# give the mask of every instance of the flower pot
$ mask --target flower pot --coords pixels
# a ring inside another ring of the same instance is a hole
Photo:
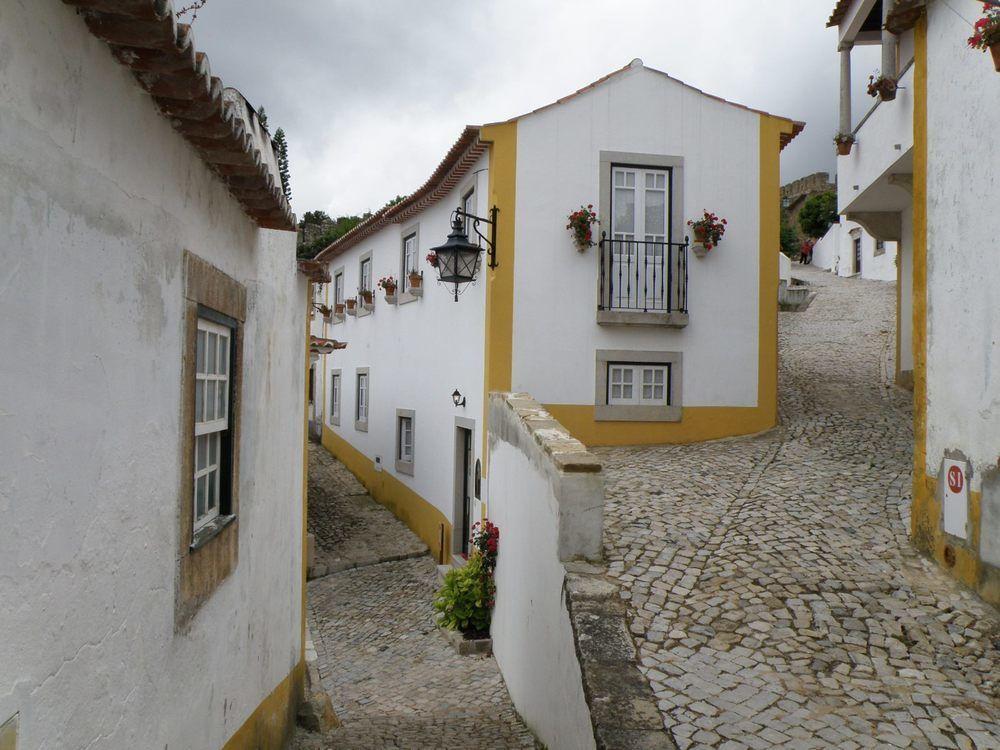
[[[364,290],[361,292],[361,296],[365,304],[371,304],[373,300],[373,293],[368,290]]]
[[[412,290],[420,288],[422,284],[422,278],[421,274],[417,273],[410,273],[408,277],[410,290]]]
[[[878,92],[882,101],[891,101],[896,98],[897,88],[897,82],[891,79],[887,78],[881,81],[878,86]]]
[[[397,286],[386,286],[383,288],[387,298],[396,296]]]
[[[853,140],[848,140],[844,141],[838,141],[836,145],[837,147],[837,151],[839,156],[846,156],[850,155],[854,142]]]
[[[357,315],[357,302],[354,298],[346,301],[346,312],[348,315],[355,316]]]
[[[691,248],[696,257],[701,258],[705,257],[710,251],[706,247],[704,242],[696,241],[691,244]]]
[[[989,47],[994,63],[996,71],[1000,73],[1000,42],[994,44]]]
[[[341,303],[335,304],[334,308],[334,312],[339,315],[343,314],[345,310],[345,305]]]

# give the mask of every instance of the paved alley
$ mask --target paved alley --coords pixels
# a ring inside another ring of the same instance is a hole
[[[336,572],[308,583],[309,622],[323,684],[343,725],[325,737],[300,733],[297,750],[378,750],[383,748],[432,749],[451,747],[534,748],[535,740],[518,718],[494,658],[459,657],[436,627],[432,601],[439,584],[435,562],[426,552],[426,547],[386,509],[373,501],[350,473],[320,447],[310,445],[310,507],[319,510],[309,522],[326,559]]]
[[[806,312],[780,314],[782,428],[765,436],[689,446],[597,450],[609,474],[604,543],[607,560],[628,601],[643,668],[657,696],[662,716],[681,748],[993,748],[1000,746],[1000,625],[996,613],[916,554],[907,539],[912,440],[910,394],[888,385],[894,365],[894,285],[846,278],[795,266],[795,272],[820,292]]]

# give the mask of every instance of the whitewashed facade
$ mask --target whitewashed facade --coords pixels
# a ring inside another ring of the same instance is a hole
[[[262,224],[293,226],[287,204],[274,196],[275,221],[254,218],[201,153],[175,129],[129,70],[86,25],[92,21],[109,34],[126,27],[134,44],[152,44],[175,28],[168,3],[128,3],[127,15],[79,13],[66,2],[0,3],[0,345],[0,610],[0,725],[18,748],[194,748],[279,747],[295,714],[295,685],[301,688],[303,608],[303,436],[306,282],[295,270],[295,233],[262,228]],[[212,118],[198,121],[234,129],[250,164],[274,165],[270,142],[237,92],[226,90],[228,124]],[[252,165],[243,185],[261,188],[262,211],[274,184]],[[196,384],[211,379],[213,398],[196,397]],[[197,332],[204,326],[223,331],[222,344]],[[195,416],[212,399],[222,408]],[[181,41],[174,45],[178,55],[192,51]]]
[[[847,220],[841,217],[840,221],[832,225],[825,236],[817,241],[814,247],[812,265],[843,277],[855,276],[872,280],[896,282],[898,274],[896,256],[898,248],[898,242],[879,240],[873,237],[859,224]]]
[[[840,1],[830,22],[839,28],[842,62],[849,74],[850,42],[868,41],[883,45],[883,69],[897,76],[900,87],[893,101],[880,101],[853,131],[857,140],[850,155],[839,158],[840,209],[848,219],[856,218],[877,235],[900,242],[900,367],[914,384],[915,440],[912,534],[914,543],[990,602],[1000,602],[1000,414],[998,403],[1000,362],[996,294],[1000,273],[993,261],[995,185],[1000,158],[990,144],[1000,104],[991,93],[1000,80],[989,55],[969,50],[965,44],[971,30],[962,18],[975,19],[984,4],[967,0],[952,3],[893,0],[878,9],[874,0]],[[946,470],[957,465],[957,476]]]
[[[394,304],[376,289],[374,308],[333,323],[313,318],[313,334],[348,344],[317,365],[324,396],[323,443],[359,475],[375,496],[411,524],[443,561],[462,551],[469,525],[486,513],[484,444],[485,396],[492,391],[525,391],[540,401],[578,438],[591,445],[686,442],[768,430],[776,421],[776,330],[777,260],[779,151],[803,125],[711,97],[636,61],[571,96],[511,121],[468,129],[427,184],[399,205],[379,214],[319,254],[334,280],[324,298],[330,307],[344,301],[335,291],[341,272],[344,299],[358,295],[363,264],[371,258],[371,281],[389,274],[400,280],[407,238],[415,235],[416,259],[424,280],[423,296],[410,300],[402,289]],[[461,205],[481,217],[498,207],[496,269],[484,261],[477,280],[454,301],[452,287],[440,286],[425,256],[448,237],[451,213]],[[728,219],[728,232],[721,246],[700,259],[686,247],[687,220],[700,218],[705,208]],[[610,242],[578,252],[566,227],[569,212],[592,203]],[[402,461],[400,436],[413,426],[413,461]],[[367,419],[359,419],[360,391],[368,393]]]

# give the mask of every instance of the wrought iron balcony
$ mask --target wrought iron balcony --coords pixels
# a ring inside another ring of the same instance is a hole
[[[600,244],[600,284],[599,311],[629,313],[651,313],[673,315],[674,319],[671,324],[685,325],[688,309],[687,289],[688,275],[688,242],[674,243],[662,241],[643,241],[632,239],[611,239],[603,235]],[[619,322],[609,318],[599,316],[599,322]]]

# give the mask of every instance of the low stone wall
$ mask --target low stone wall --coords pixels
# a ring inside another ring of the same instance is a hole
[[[639,747],[649,750],[674,747],[662,723],[650,686],[638,670],[635,651],[616,584],[604,575],[601,559],[604,497],[604,479],[600,462],[527,394],[492,394],[490,400],[487,485],[490,517],[501,529],[500,550],[496,574],[497,598],[492,628],[494,652],[513,700],[526,723],[550,750],[609,750]]]

